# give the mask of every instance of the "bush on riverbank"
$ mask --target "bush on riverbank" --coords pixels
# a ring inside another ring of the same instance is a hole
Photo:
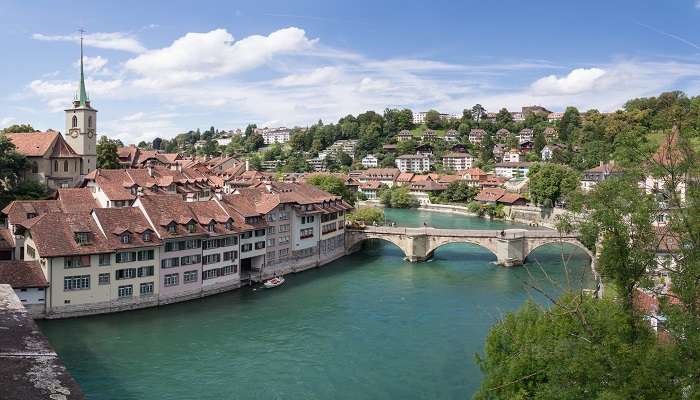
[[[380,190],[379,194],[381,201],[386,207],[395,208],[415,208],[420,205],[419,201],[414,196],[410,194],[410,189],[406,186],[396,186],[392,187],[386,187]]]
[[[362,224],[369,225],[382,225],[384,221],[384,214],[383,210],[375,207],[362,207],[356,209],[353,213],[348,214],[346,220],[354,225]]]
[[[505,218],[505,212],[504,205],[500,204],[496,205],[488,204],[482,204],[475,201],[471,201],[467,207],[469,211],[481,217],[485,216],[489,216],[491,218],[498,218],[500,219]]]

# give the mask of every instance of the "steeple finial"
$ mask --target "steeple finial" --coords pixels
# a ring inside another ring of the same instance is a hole
[[[79,29],[80,35],[80,79],[79,96],[78,100],[79,100],[80,107],[86,107],[88,99],[86,90],[85,85],[83,63],[83,35],[85,32],[83,28]]]

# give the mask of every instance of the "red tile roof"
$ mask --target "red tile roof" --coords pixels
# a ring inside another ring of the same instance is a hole
[[[0,261],[0,284],[8,284],[15,289],[24,288],[44,288],[49,286],[48,282],[38,261],[25,261],[13,260],[11,261]]]
[[[53,131],[45,132],[19,133],[10,133],[6,134],[15,146],[17,151],[29,157],[41,157],[45,156],[58,157],[79,157],[75,151],[67,144],[59,132]]]

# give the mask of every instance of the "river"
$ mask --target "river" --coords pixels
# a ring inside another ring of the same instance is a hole
[[[518,308],[528,297],[544,304],[544,300],[528,287],[529,271],[541,285],[555,291],[544,279],[540,267],[557,282],[566,282],[559,246],[551,245],[534,251],[526,268],[504,268],[494,265],[495,256],[485,249],[470,244],[450,244],[437,249],[431,262],[412,264],[403,260],[401,250],[389,243],[369,242],[362,251],[317,269],[289,276],[284,286],[271,290],[243,289],[195,301],[144,310],[66,320],[41,321],[39,325],[90,399],[461,399],[470,398],[482,379],[473,354],[481,352],[490,326],[506,312]],[[400,226],[430,226],[442,228],[498,229],[523,226],[465,216],[410,210],[387,210],[386,217]],[[567,246],[569,280],[591,284],[589,262],[584,252]]]

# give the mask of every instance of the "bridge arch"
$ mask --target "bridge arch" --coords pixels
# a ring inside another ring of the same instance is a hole
[[[435,251],[441,247],[450,244],[468,244],[477,246],[480,248],[488,250],[492,255],[498,259],[498,255],[496,251],[495,246],[491,246],[487,243],[484,243],[480,241],[466,238],[458,237],[453,238],[448,238],[433,240],[431,240],[426,252],[427,258],[432,257]]]
[[[346,241],[346,247],[350,253],[356,250],[365,242],[369,240],[379,240],[390,243],[394,245],[400,249],[405,257],[409,256],[407,249],[405,247],[405,243],[402,242],[400,238],[394,236],[388,235],[377,235],[370,233],[355,235],[350,236]]]
[[[571,245],[580,249],[584,251],[588,256],[592,264],[595,259],[593,252],[591,251],[578,240],[574,239],[566,238],[568,239],[563,239],[547,240],[537,241],[528,245],[527,253],[524,255],[524,259],[527,259],[530,255],[534,251],[541,247],[549,245],[559,245],[566,244]]]

